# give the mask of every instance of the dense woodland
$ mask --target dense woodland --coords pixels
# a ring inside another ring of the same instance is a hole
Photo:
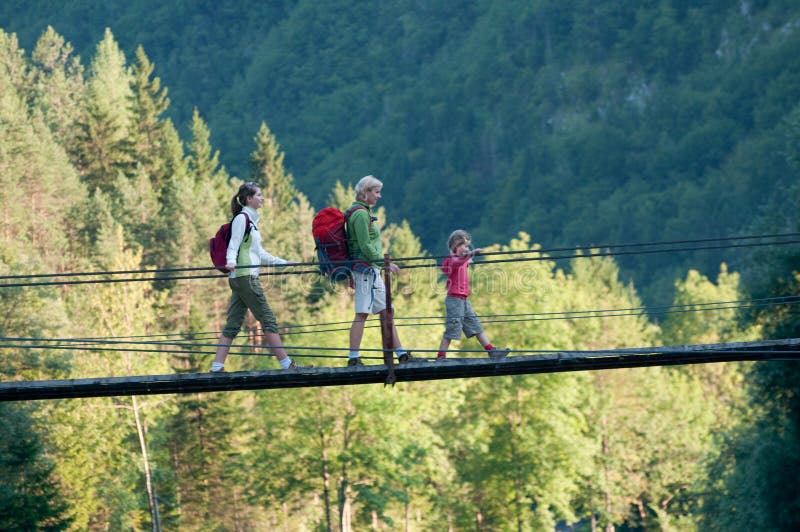
[[[268,251],[302,262],[314,258],[309,225],[317,204],[348,205],[355,179],[370,172],[386,180],[386,207],[378,211],[386,248],[395,256],[441,255],[442,237],[417,207],[424,198],[437,213],[436,229],[470,225],[486,250],[522,251],[561,241],[604,242],[751,231],[797,231],[800,146],[797,9],[790,2],[640,3],[471,2],[435,4],[339,2],[339,11],[298,0],[254,8],[244,28],[267,36],[247,41],[247,30],[229,37],[250,47],[247,71],[220,70],[211,80],[181,66],[194,62],[232,66],[203,23],[243,17],[242,9],[199,3],[174,9],[170,16],[197,9],[182,31],[194,30],[198,55],[154,63],[146,45],[125,51],[110,28],[78,55],[66,34],[44,28],[23,48],[8,15],[0,19],[0,269],[2,275],[141,270],[207,266],[206,240],[227,217],[230,198],[241,179],[262,182],[266,199],[261,226]],[[667,367],[354,387],[0,403],[0,530],[112,530],[160,527],[170,530],[552,530],[559,521],[587,530],[792,530],[800,527],[800,369],[792,362]],[[9,339],[134,339],[168,343],[168,350],[56,348],[1,347],[0,372],[4,381],[206,371],[229,292],[223,278],[0,287],[0,334]],[[577,258],[564,265],[541,255],[542,260],[473,266],[473,301],[494,344],[518,350],[595,349],[798,337],[800,324],[792,304],[718,308],[699,311],[552,319],[552,313],[643,308],[643,298],[612,257]],[[794,247],[738,253],[736,267],[706,259],[669,277],[685,257],[666,265],[655,282],[670,286],[676,307],[797,295],[800,279]],[[262,276],[288,345],[317,346],[328,358],[302,358],[310,352],[288,349],[300,361],[339,366],[346,336],[352,296],[312,275]],[[442,332],[443,305],[443,283],[434,268],[402,270],[394,299],[405,345],[413,350],[435,349]],[[228,370],[277,368],[252,332],[236,342],[249,356],[232,356]],[[139,2],[115,17],[171,32],[168,9]],[[189,98],[188,82],[167,97],[166,73],[208,89],[201,98]],[[64,22],[90,4],[104,17],[115,4],[80,2],[57,8],[35,7],[64,11]],[[284,41],[310,62],[278,53]],[[380,346],[378,331],[370,328],[364,346]],[[309,98],[305,75],[324,84]],[[257,101],[251,111],[234,110],[233,101]],[[36,24],[26,7],[20,30]],[[455,349],[476,349],[475,341],[463,341]],[[540,319],[502,321],[509,314]],[[375,63],[351,60],[358,51]]]
[[[17,33],[23,48],[30,49],[49,24],[71,41],[80,57],[88,58],[108,26],[130,58],[142,44],[171,93],[172,104],[167,113],[183,136],[188,135],[196,107],[208,123],[222,162],[233,176],[247,175],[248,140],[265,121],[286,150],[285,166],[315,207],[321,208],[334,182],[372,173],[386,182],[385,204],[394,219],[407,219],[425,248],[439,254],[450,227],[466,226],[481,244],[509,240],[522,230],[547,247],[672,240],[757,233],[764,216],[789,207],[783,192],[795,177],[785,160],[785,120],[800,102],[800,6],[794,0],[739,0],[692,2],[681,0],[509,0],[501,2],[469,0],[417,1],[290,0],[263,2],[72,1],[14,0],[0,4],[0,26]],[[672,280],[693,267],[712,277],[723,260],[740,270],[737,253],[709,252],[627,257],[619,261],[624,280],[633,280],[649,304],[666,305],[674,294]]]

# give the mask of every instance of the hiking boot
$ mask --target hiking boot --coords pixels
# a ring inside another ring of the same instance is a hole
[[[293,370],[298,369],[309,369],[315,367],[311,364],[298,364],[294,361],[293,360],[287,369]]]
[[[364,365],[360,358],[361,357],[352,357],[354,358],[349,358],[347,364],[348,367],[363,367]]]
[[[493,358],[497,359],[506,357],[509,354],[510,350],[509,348],[505,348],[501,349],[491,349],[488,353],[489,358]]]
[[[397,357],[400,364],[421,362],[425,362],[428,360],[423,358],[415,357],[409,352],[407,352]]]

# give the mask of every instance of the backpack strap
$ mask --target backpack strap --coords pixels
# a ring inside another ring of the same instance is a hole
[[[366,211],[369,219],[369,228],[371,231],[373,222],[376,219],[369,215],[369,210],[365,207],[361,205],[352,205],[344,214],[345,233],[349,241],[350,238],[349,220],[353,212],[357,210],[362,210]],[[352,270],[357,271],[361,271],[372,270],[369,264],[365,262],[355,262],[352,266]],[[357,250],[352,259],[360,259],[360,252]]]
[[[245,224],[246,224],[244,233],[242,238],[242,242],[240,244],[240,250],[241,248],[241,244],[243,244],[250,234],[251,228],[252,223],[248,214],[243,211],[238,212],[231,220],[231,235],[232,233],[232,224],[234,219],[240,214],[245,215]],[[239,250],[237,250],[237,258],[238,256]]]
[[[344,214],[344,224],[345,234],[348,240],[350,239],[349,220],[352,214],[357,210],[362,210],[367,211],[368,216],[369,220],[369,230],[371,230],[373,222],[373,217],[369,216],[369,212],[367,208],[363,206],[359,205],[352,205]]]
[[[234,219],[240,214],[244,215],[245,217],[245,221],[246,225],[245,230],[243,237],[243,240],[248,237],[249,233],[250,234],[252,223],[249,216],[246,212],[242,211],[241,211],[235,215],[231,220],[231,225]]]
[[[371,231],[374,218],[370,216],[367,208],[363,206],[359,205],[352,205],[344,214],[344,218],[345,230],[349,239],[349,220],[353,212],[357,210],[363,210],[368,212],[369,222],[369,228]]]

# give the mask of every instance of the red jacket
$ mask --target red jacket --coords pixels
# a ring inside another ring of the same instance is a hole
[[[447,277],[446,287],[448,296],[466,298],[470,295],[469,277],[467,269],[468,265],[472,263],[472,255],[451,255],[444,259],[442,265],[442,271]]]

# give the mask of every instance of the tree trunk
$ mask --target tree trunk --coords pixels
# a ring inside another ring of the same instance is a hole
[[[515,411],[508,414],[508,418],[510,434],[510,456],[509,458],[511,463],[517,463],[518,459],[517,457],[515,439],[518,429],[521,424],[521,417],[522,389],[517,386],[517,391],[515,405]],[[520,476],[519,468],[515,468],[514,477],[514,503],[517,525],[517,530],[520,532],[523,530],[522,502],[522,480]]]
[[[410,512],[409,496],[410,496],[408,489],[406,489],[405,492],[404,514],[405,518],[405,532],[409,532]]]
[[[321,472],[323,483],[323,495],[326,529],[328,532],[332,532],[330,509],[330,473],[328,467],[327,445],[325,438],[324,430],[320,427],[319,434],[321,453]]]
[[[346,461],[342,461],[342,465],[338,491],[339,507],[340,532],[351,532],[351,501],[349,481],[349,463]],[[343,424],[343,454],[345,454],[349,448],[350,440],[351,436],[349,430],[349,420],[356,415],[347,397],[346,402],[345,414]]]
[[[605,511],[607,516],[611,516],[611,498],[609,484],[609,474],[607,461],[610,454],[609,442],[607,432],[607,421],[605,415],[601,416],[602,440],[603,466],[603,471],[605,482],[604,491]],[[606,532],[614,532],[614,525],[610,521],[605,527]]]
[[[177,448],[174,441],[171,441],[171,446],[172,468],[175,473],[177,478],[180,478],[180,473],[182,465]],[[180,481],[177,481],[175,489],[175,511],[179,518],[182,517],[182,493]]]
[[[151,514],[152,532],[162,532],[157,498],[152,480],[145,438],[145,429],[141,420],[137,396],[133,395],[132,398],[133,411],[143,459],[146,486]]]

